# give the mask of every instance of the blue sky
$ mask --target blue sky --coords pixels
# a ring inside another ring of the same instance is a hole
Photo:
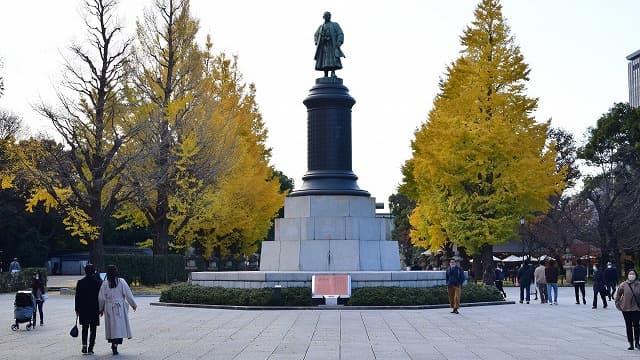
[[[353,109],[353,170],[359,176],[358,185],[385,203],[401,179],[400,166],[411,156],[410,143],[414,131],[426,118],[446,66],[459,55],[459,38],[464,28],[471,22],[477,1],[456,0],[444,1],[409,0],[381,1],[272,1],[250,0],[218,1],[192,0],[193,14],[200,19],[201,39],[208,33],[212,35],[215,50],[237,55],[245,80],[256,84],[258,102],[269,132],[268,144],[273,150],[272,163],[299,184],[306,169],[306,110],[302,101],[320,73],[313,70],[313,33],[322,20],[323,11],[329,10],[345,32],[343,70],[337,72],[357,102]],[[528,95],[539,98],[539,108],[535,115],[539,121],[552,119],[552,124],[573,132],[579,139],[613,103],[628,100],[626,56],[640,48],[640,28],[637,17],[640,12],[640,1],[557,1],[546,0],[530,1],[502,0],[503,12],[531,70]],[[32,105],[41,101],[53,103],[66,47],[73,41],[83,41],[85,33],[80,15],[80,2],[75,0],[55,1],[6,1],[0,13],[0,56],[3,60],[6,91],[0,102],[0,107],[22,116],[33,132],[52,132],[50,124],[31,109]],[[129,0],[121,2],[119,16],[127,34],[133,34],[134,25],[152,1]]]

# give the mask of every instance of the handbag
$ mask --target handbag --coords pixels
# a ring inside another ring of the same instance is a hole
[[[76,316],[76,322],[72,328],[71,329],[69,333],[71,337],[78,337],[79,331],[77,326],[78,316]]]
[[[43,302],[47,300],[48,299],[48,295],[44,294],[42,294],[41,297],[41,299]]]

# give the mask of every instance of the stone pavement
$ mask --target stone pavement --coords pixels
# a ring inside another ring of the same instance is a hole
[[[591,310],[592,289],[588,287],[588,305],[574,305],[573,288],[561,288],[558,307],[538,303],[462,308],[460,315],[450,314],[447,309],[413,310],[323,310],[255,311],[181,308],[149,306],[158,299],[154,297],[137,297],[139,310],[131,316],[134,338],[123,342],[118,359],[335,359],[609,359],[640,358],[640,351],[628,351],[622,317],[612,304],[606,309]],[[13,294],[0,294],[0,317],[6,326],[0,327],[0,359],[112,359],[108,345],[104,339],[104,329],[99,327],[95,356],[83,356],[80,352],[80,339],[67,335],[74,322],[73,297],[53,294],[45,304],[45,325],[27,333],[23,327],[17,333],[10,330],[13,317]],[[509,299],[516,299],[517,288],[507,288]]]

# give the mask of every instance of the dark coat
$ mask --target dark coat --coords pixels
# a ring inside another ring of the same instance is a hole
[[[465,279],[466,281],[464,271],[458,266],[456,266],[452,268],[451,267],[447,268],[446,273],[446,281],[448,286],[460,286],[464,283]]]
[[[99,325],[99,307],[98,296],[102,281],[96,276],[86,276],[77,282],[75,298],[75,309],[79,316],[79,322],[83,325]]]
[[[521,285],[527,286],[531,284],[533,280],[533,271],[530,265],[528,264],[523,266],[519,269],[517,277],[518,281]]]
[[[605,291],[604,272],[601,270],[597,270],[594,274],[593,287],[594,291]]]
[[[503,281],[504,279],[504,274],[502,270],[497,268],[495,270],[495,280],[498,281]]]
[[[618,272],[616,268],[614,267],[610,267],[612,268],[606,268],[604,271],[604,279],[606,283],[607,284],[614,285],[618,283]]]
[[[558,278],[559,272],[557,267],[551,266],[545,269],[545,277],[548,284],[550,283],[553,284],[558,282]]]
[[[581,265],[577,265],[574,269],[573,272],[572,282],[582,282],[586,281],[586,269],[585,267]]]

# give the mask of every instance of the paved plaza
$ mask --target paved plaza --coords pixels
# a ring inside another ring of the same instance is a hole
[[[134,339],[124,341],[117,359],[288,359],[465,359],[613,359],[640,358],[640,351],[628,351],[622,317],[612,304],[608,309],[591,310],[592,291],[588,288],[588,305],[574,305],[573,288],[561,288],[558,307],[538,303],[462,308],[460,315],[453,315],[446,309],[414,310],[341,310],[252,311],[164,307],[148,305],[158,297],[138,297],[139,310],[131,315]],[[0,327],[0,359],[112,359],[108,345],[104,339],[104,328],[99,328],[95,355],[81,355],[79,338],[73,339],[67,334],[74,322],[73,297],[52,293],[45,305],[45,326],[28,332],[22,329],[16,333],[10,330],[13,317],[13,294],[0,294],[0,316],[5,326]],[[510,300],[516,299],[517,288],[507,288]]]

